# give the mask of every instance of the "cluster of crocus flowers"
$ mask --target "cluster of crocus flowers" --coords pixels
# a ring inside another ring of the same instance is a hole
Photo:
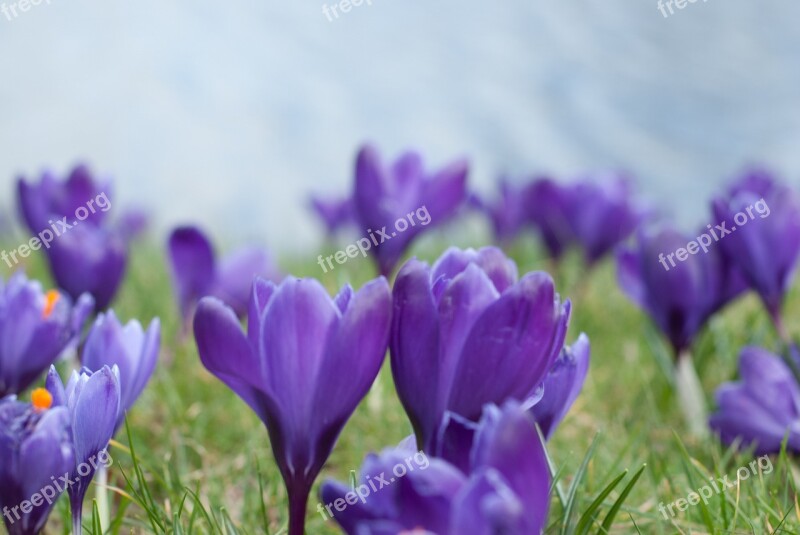
[[[408,261],[399,272],[393,290],[394,311],[390,345],[392,370],[398,394],[411,422],[420,447],[426,451],[436,449],[439,428],[447,412],[475,421],[480,417],[483,406],[490,403],[500,404],[510,399],[534,402],[541,393],[539,389],[562,351],[570,315],[570,301],[562,304],[550,276],[543,272],[528,273],[517,281],[517,266],[497,248],[487,247],[478,251],[450,248],[432,267],[415,259]],[[572,378],[582,384],[585,373],[575,373]],[[557,377],[554,384],[565,387]]]
[[[210,240],[198,227],[184,226],[174,229],[168,240],[168,255],[174,284],[181,313],[187,322],[190,318],[198,302],[202,297],[213,296],[223,301],[235,311],[237,316],[242,317],[246,315],[250,298],[250,291],[253,278],[257,276],[277,282],[282,277],[265,250],[254,248],[249,248],[238,251],[218,260]]]
[[[460,439],[453,442],[453,448],[431,459],[424,470],[408,471],[403,477],[395,478],[387,488],[380,488],[367,500],[352,502],[349,497],[353,490],[347,485],[328,481],[322,486],[322,498],[327,504],[347,501],[348,507],[340,512],[333,512],[336,521],[348,535],[372,533],[401,534],[470,535],[501,533],[505,535],[529,535],[542,533],[548,514],[551,477],[544,448],[531,415],[518,403],[508,402],[501,407],[487,405],[477,426],[468,424],[457,432]],[[361,471],[361,486],[368,488],[368,477],[378,474],[390,474],[416,452],[406,444],[366,458]]]
[[[62,353],[76,345],[84,322],[93,309],[93,299],[88,295],[82,295],[74,306],[71,298],[53,289],[45,292],[38,281],[30,281],[21,271],[16,273],[5,283],[0,278],[0,397],[21,393],[32,385]]]
[[[780,452],[783,440],[787,440],[787,450],[800,453],[800,388],[797,378],[784,360],[764,349],[756,347],[746,347],[741,352],[739,363],[740,381],[723,384],[716,392],[717,409],[709,420],[710,426],[725,444],[729,445],[738,441],[741,448],[754,447],[757,455]]]
[[[289,502],[289,535],[303,535],[307,501],[313,483],[330,454],[341,430],[374,381],[384,359],[388,341],[391,311],[391,298],[387,282],[382,278],[372,281],[356,292],[346,285],[333,300],[317,280],[290,278],[278,285],[259,278],[254,281],[249,306],[247,333],[242,332],[237,316],[231,308],[216,298],[206,297],[200,301],[194,320],[194,331],[200,357],[205,367],[241,397],[267,426],[275,459],[285,483]]]
[[[385,165],[375,147],[367,145],[361,148],[356,158],[355,175],[354,206],[359,229],[364,235],[387,228],[390,235],[396,221],[422,208],[426,209],[430,217],[429,224],[411,226],[393,235],[387,240],[381,239],[374,249],[374,257],[381,274],[388,276],[394,269],[414,239],[424,231],[442,225],[454,217],[466,199],[466,184],[469,167],[466,160],[457,160],[434,172],[427,171],[421,156],[413,151],[402,154],[390,165]]]
[[[13,395],[0,400],[0,507],[5,525],[9,535],[37,535],[42,531],[53,505],[64,490],[61,485],[54,485],[54,481],[71,471],[75,465],[75,456],[71,433],[70,415],[67,409],[62,407],[52,407],[52,397],[44,390],[40,389],[33,392],[33,403],[18,401]]]
[[[23,219],[33,236],[48,236],[45,251],[52,274],[59,287],[75,299],[83,293],[90,293],[94,298],[98,309],[104,309],[109,306],[117,292],[122,281],[127,261],[128,242],[142,228],[143,222],[139,215],[121,217],[119,225],[110,223],[108,215],[111,205],[109,196],[111,188],[110,182],[97,182],[85,165],[77,165],[65,180],[59,180],[49,172],[45,172],[37,183],[29,183],[23,177],[18,180],[18,202]]]

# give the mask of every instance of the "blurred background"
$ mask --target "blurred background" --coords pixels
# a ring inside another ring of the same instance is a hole
[[[500,171],[516,176],[545,171],[565,180],[587,168],[625,168],[637,175],[642,196],[668,203],[676,217],[687,226],[706,221],[708,196],[745,165],[763,162],[794,184],[800,184],[800,31],[800,5],[783,1],[699,0],[665,18],[654,1],[588,0],[543,3],[519,0],[476,3],[373,0],[329,20],[321,8],[327,2],[267,2],[251,0],[212,2],[46,0],[13,18],[0,12],[0,104],[4,127],[0,131],[0,207],[11,208],[16,176],[37,174],[46,167],[65,174],[76,161],[88,161],[97,173],[115,177],[117,203],[147,206],[159,232],[176,223],[196,222],[234,243],[252,241],[290,252],[313,249],[322,236],[320,224],[306,206],[311,191],[345,195],[351,187],[353,159],[359,143],[373,140],[389,157],[409,147],[422,149],[433,167],[463,154],[473,163],[470,180],[475,190],[488,191]]]

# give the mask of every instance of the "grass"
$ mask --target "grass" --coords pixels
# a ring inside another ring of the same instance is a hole
[[[800,509],[796,496],[797,464],[786,452],[772,457],[773,472],[754,476],[666,521],[657,508],[685,497],[713,477],[734,476],[738,467],[747,466],[755,456],[723,447],[713,438],[699,440],[688,436],[672,389],[665,346],[644,315],[625,298],[615,284],[613,262],[608,260],[586,275],[576,258],[570,258],[554,273],[527,238],[510,250],[522,272],[547,268],[554,276],[561,295],[573,299],[573,318],[568,342],[586,331],[592,342],[592,365],[584,391],[548,446],[556,477],[547,533],[792,533],[800,531]],[[102,526],[113,533],[285,533],[286,501],[281,479],[271,457],[266,429],[245,404],[200,365],[193,339],[181,337],[181,327],[161,249],[140,245],[133,254],[127,278],[114,307],[121,319],[137,318],[144,323],[157,316],[162,319],[163,337],[160,363],[145,393],[128,416],[128,433],[120,432],[111,450],[112,526]],[[346,427],[320,479],[349,480],[367,453],[395,444],[410,433],[410,427],[395,394],[387,362],[375,386]],[[778,339],[755,297],[748,294],[712,321],[695,345],[695,361],[709,402],[716,386],[736,376],[738,352],[747,343],[777,349]],[[316,264],[316,251],[305,258],[285,259],[284,268],[295,275],[319,277],[333,293],[346,281],[358,287],[375,275],[371,262],[358,258],[324,275]],[[316,513],[316,487],[309,504],[307,534],[339,534],[337,527]],[[437,258],[446,240],[442,235],[424,239],[413,252],[428,261]],[[66,532],[70,520],[65,496],[61,498],[48,527],[50,533]],[[101,532],[89,499],[85,506],[84,531]],[[39,257],[25,267],[33,277],[49,280]],[[795,292],[789,299],[786,318],[796,318],[800,303]]]

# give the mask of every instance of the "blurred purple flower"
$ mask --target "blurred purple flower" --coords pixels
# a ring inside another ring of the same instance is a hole
[[[487,247],[478,251],[449,248],[432,267],[413,259],[408,261],[399,272],[394,287],[394,308],[392,334],[390,342],[392,371],[400,399],[412,423],[418,441],[425,451],[435,450],[436,431],[448,411],[473,421],[480,417],[482,407],[488,403],[502,403],[509,399],[527,400],[532,396],[563,348],[570,312],[569,300],[562,305],[549,275],[543,272],[528,273],[517,282],[517,266],[497,248]]]
[[[788,436],[787,450],[800,453],[800,389],[792,372],[780,357],[758,347],[746,347],[741,352],[739,365],[740,381],[724,384],[716,391],[717,410],[710,418],[710,427],[719,435],[722,442],[729,445],[739,438],[743,449],[755,444],[757,454],[779,453],[783,439]]]
[[[504,244],[509,242],[516,238],[526,224],[528,217],[528,211],[526,205],[529,186],[512,184],[503,177],[498,184],[499,196],[491,201],[474,194],[470,196],[470,204],[475,208],[481,211],[489,218],[495,238],[499,243]]]
[[[78,225],[56,239],[47,251],[48,262],[53,276],[59,287],[74,299],[86,292],[94,297],[97,310],[105,310],[112,302],[119,288],[126,270],[127,254],[125,241],[112,231],[104,227],[96,227],[85,225]]]
[[[89,293],[94,297],[97,309],[102,310],[109,306],[117,292],[122,281],[127,260],[127,243],[135,229],[115,227],[109,223],[107,215],[111,207],[111,184],[109,180],[97,182],[86,165],[77,165],[65,180],[61,181],[49,172],[45,172],[37,182],[28,183],[23,176],[18,181],[18,201],[21,214],[31,233],[40,236],[53,277],[60,288],[76,299],[84,292]],[[49,234],[49,239],[42,237]]]
[[[10,394],[18,394],[26,389],[67,349],[76,344],[85,320],[92,311],[93,301],[89,295],[83,295],[74,307],[70,299],[53,290],[44,292],[39,282],[28,280],[23,272],[16,272],[5,284],[0,277],[0,398]]]
[[[42,531],[55,501],[63,489],[55,488],[52,480],[72,471],[75,466],[68,411],[63,408],[49,408],[49,403],[34,405],[17,401],[13,396],[0,399],[0,483],[0,507],[9,535],[37,535]],[[32,505],[30,498],[35,495],[39,496],[38,504]],[[41,499],[45,491],[48,497],[46,501]]]
[[[535,180],[526,191],[525,200],[529,219],[539,233],[543,243],[552,258],[558,260],[576,240],[570,219],[571,215],[570,207],[572,202],[570,187],[561,185],[545,176]]]
[[[120,410],[120,394],[119,371],[116,366],[112,368],[106,366],[92,373],[84,370],[79,373],[74,370],[65,388],[55,368],[51,367],[47,377],[46,386],[52,396],[54,407],[67,407],[71,424],[75,463],[70,475],[71,484],[68,488],[73,522],[73,533],[82,533],[81,525],[83,500],[97,469],[110,464],[107,447],[114,433]]]
[[[370,282],[356,293],[347,285],[333,300],[317,280],[287,278],[279,286],[261,279],[254,280],[249,312],[247,335],[243,333],[238,319],[231,308],[214,298],[202,298],[195,316],[194,329],[200,357],[205,367],[233,390],[256,412],[268,429],[273,452],[287,489],[290,509],[289,535],[302,535],[307,501],[312,484],[331,452],[339,433],[377,376],[385,355],[390,326],[391,298],[387,282],[382,278]]]
[[[549,508],[550,472],[544,448],[531,417],[519,405],[509,402],[501,409],[492,405],[487,406],[472,439],[462,446],[471,451],[468,465],[463,469],[444,458],[431,458],[414,466],[409,461],[417,461],[422,454],[409,447],[400,447],[367,457],[362,467],[360,485],[355,488],[364,497],[361,501],[349,485],[333,482],[323,483],[321,495],[328,508],[317,507],[322,515],[327,510],[348,535],[416,533],[435,535],[529,535],[541,533],[545,525]],[[394,474],[387,488],[379,479]],[[402,467],[404,475],[398,477],[397,467]],[[381,485],[374,493],[370,485]]]
[[[714,215],[721,222],[725,221],[730,232],[718,241],[723,252],[742,273],[750,286],[758,293],[779,329],[783,330],[780,315],[781,307],[795,271],[800,253],[800,198],[793,190],[775,181],[772,175],[763,171],[753,171],[745,175],[730,188],[725,196],[715,199],[712,204]]]
[[[98,316],[88,334],[82,353],[81,362],[84,367],[93,371],[99,370],[106,366],[111,367],[116,366],[119,370],[120,393],[121,401],[120,413],[116,425],[117,431],[124,421],[125,414],[134,404],[142,392],[153,373],[157,362],[160,344],[160,322],[158,318],[152,320],[146,332],[138,321],[133,320],[123,326],[119,321],[113,311],[109,311]]]
[[[601,259],[632,234],[649,213],[634,202],[629,179],[623,175],[615,173],[600,173],[588,175],[571,184],[559,184],[548,178],[539,178],[526,191],[526,202],[529,218],[540,233],[546,247],[553,258],[559,259],[568,248],[574,245],[579,245],[588,265],[592,265]]]
[[[581,247],[588,266],[592,265],[609,253],[633,233],[648,213],[634,202],[629,179],[623,175],[611,173],[590,176],[573,184],[570,188],[569,214],[568,218],[574,238]]]
[[[251,293],[252,280],[257,276],[276,282],[280,281],[281,275],[266,252],[261,249],[252,248],[244,249],[224,257],[221,261],[217,261],[211,242],[199,228],[191,226],[177,227],[171,234],[168,241],[168,253],[171,266],[171,271],[181,312],[184,318],[188,320],[200,298],[207,296],[216,297],[232,307],[238,317],[242,317],[247,314]]]
[[[61,180],[49,171],[44,172],[38,182],[28,183],[24,177],[18,178],[18,195],[20,211],[24,221],[33,235],[51,226],[52,221],[59,221],[66,215],[70,223],[74,220],[76,210],[80,207],[86,207],[88,201],[104,195],[110,209],[111,183],[107,178],[102,183],[95,180],[87,165],[79,164],[73,169],[65,180]],[[97,209],[89,213],[87,217],[81,224],[100,225],[105,221],[108,211],[107,209]]]
[[[459,159],[433,174],[425,170],[421,156],[415,152],[404,152],[390,167],[384,165],[378,152],[374,147],[366,145],[359,151],[356,162],[354,203],[359,225],[365,236],[370,232],[377,234],[384,228],[389,239],[381,237],[375,249],[375,258],[381,274],[389,276],[413,240],[424,231],[443,224],[453,217],[466,199],[467,161]],[[401,232],[394,232],[395,222],[401,219],[407,221],[410,214],[417,213],[424,208],[427,221],[416,221]]]
[[[590,353],[590,346],[589,339],[585,334],[581,334],[576,342],[571,346],[564,348],[559,357],[551,368],[542,385],[542,398],[532,407],[531,412],[540,427],[545,438],[549,440],[574,403],[582,389],[589,369]]]
[[[717,248],[711,248],[705,253],[700,251],[671,267],[661,257],[686,246],[691,239],[670,228],[663,228],[654,232],[640,230],[636,245],[620,249],[617,255],[618,283],[629,299],[646,312],[669,340],[675,357],[690,347],[694,338],[711,316],[744,291],[746,287],[741,277],[729,261],[725,259]]]
[[[356,219],[355,214],[354,203],[352,198],[328,199],[316,196],[312,196],[309,204],[325,225],[329,236],[335,233],[341,228],[354,224]]]

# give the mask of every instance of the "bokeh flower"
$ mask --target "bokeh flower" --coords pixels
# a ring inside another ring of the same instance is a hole
[[[405,152],[389,166],[385,166],[378,152],[373,146],[365,145],[359,152],[356,160],[354,201],[359,226],[364,236],[385,229],[388,239],[381,236],[373,252],[381,274],[389,276],[413,240],[423,232],[444,224],[454,216],[466,198],[466,183],[469,164],[464,160],[456,160],[433,174],[426,171],[421,156],[415,152]],[[425,210],[426,220],[409,226],[401,233],[393,230],[397,221],[421,210]]]
[[[501,244],[507,244],[517,237],[528,221],[528,212],[526,204],[529,186],[513,184],[503,177],[498,184],[499,195],[494,199],[490,199],[474,194],[469,197],[471,205],[484,213],[489,219],[495,239]]]
[[[289,535],[303,535],[306,505],[311,486],[331,452],[341,430],[374,381],[385,356],[390,326],[391,298],[387,282],[382,278],[370,282],[356,293],[347,285],[333,300],[317,280],[288,278],[279,285],[260,279],[254,280],[249,312],[247,334],[243,333],[234,311],[217,299],[208,297],[201,300],[194,321],[194,330],[200,357],[205,367],[238,394],[256,413],[266,425],[271,440],[272,450],[285,483],[289,499]]]
[[[750,287],[758,293],[779,330],[783,331],[781,308],[800,257],[800,197],[790,188],[778,182],[767,172],[756,170],[746,174],[728,190],[727,194],[714,200],[712,204],[714,214],[718,221],[725,222],[730,232],[719,240],[719,245],[727,258],[740,270]],[[787,334],[781,332],[785,340]]]
[[[531,398],[563,348],[570,312],[570,301],[562,304],[549,275],[543,272],[528,273],[518,281],[516,265],[497,248],[488,247],[478,250],[449,248],[432,267],[415,259],[408,261],[399,272],[393,289],[394,305],[392,333],[390,342],[392,371],[400,399],[412,423],[418,442],[425,451],[435,449],[436,431],[448,411],[474,421],[478,419],[485,403],[502,403],[509,399],[526,400]]]
[[[356,219],[353,199],[349,197],[341,198],[325,198],[315,195],[310,198],[310,206],[324,224],[329,235],[332,235],[342,228],[354,224]]]
[[[168,241],[168,252],[173,280],[181,312],[186,321],[190,318],[199,299],[206,296],[216,297],[231,307],[240,318],[247,314],[253,278],[257,276],[276,282],[282,277],[265,250],[254,248],[248,248],[233,253],[218,261],[211,242],[199,228],[191,226],[177,227],[171,234]]]
[[[487,534],[528,535],[541,533],[545,524],[549,507],[550,473],[544,447],[537,433],[533,419],[519,404],[510,402],[501,407],[487,406],[473,436],[474,440],[463,446],[471,451],[468,467],[463,470],[445,458],[430,458],[427,463],[416,466],[408,461],[419,455],[413,448],[401,447],[386,450],[379,455],[369,455],[362,466],[360,483],[354,491],[349,485],[327,481],[320,490],[327,509],[319,507],[323,517],[326,510],[349,535],[372,533],[450,535],[483,535]],[[382,481],[376,483],[371,477],[394,474],[385,489]],[[409,466],[416,469],[397,470]]]
[[[76,344],[84,323],[93,308],[93,299],[88,295],[83,295],[74,307],[70,298],[54,290],[44,292],[39,282],[30,280],[21,271],[16,273],[5,283],[0,278],[0,397],[20,393],[33,384],[63,352]]]

